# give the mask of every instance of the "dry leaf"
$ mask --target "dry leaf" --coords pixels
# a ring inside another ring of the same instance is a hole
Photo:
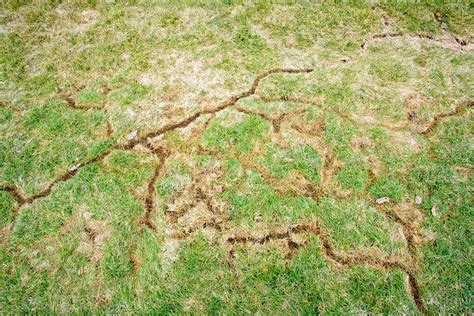
[[[81,276],[85,273],[85,269],[83,265],[82,267],[80,267],[78,271],[78,275]]]
[[[432,209],[431,207],[431,212],[434,217],[438,217],[438,214],[436,205],[433,205]]]
[[[138,133],[138,132],[139,131],[135,130],[126,135],[126,139],[129,141],[130,141],[136,138],[136,137]]]
[[[384,197],[376,199],[376,203],[380,205],[386,203],[390,202],[390,198],[386,197]]]
[[[422,199],[421,196],[416,195],[415,198],[415,203],[419,205],[422,203]]]
[[[73,173],[79,169],[82,165],[82,163],[79,163],[71,167],[68,171],[71,173]]]
[[[399,233],[401,237],[405,239],[406,237],[404,232],[402,228],[400,227],[398,227],[398,233]]]

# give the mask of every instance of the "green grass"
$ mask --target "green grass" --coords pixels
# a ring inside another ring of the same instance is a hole
[[[255,141],[262,137],[268,129],[268,123],[262,119],[255,116],[246,116],[243,121],[228,127],[222,125],[222,122],[225,122],[226,118],[221,118],[213,120],[202,136],[202,144],[212,150],[222,152],[234,148],[239,153],[250,151],[255,143]],[[231,121],[231,116],[228,115],[227,119]]]
[[[471,3],[463,1],[386,2],[371,7],[368,3],[339,4],[292,1],[286,3],[221,1],[106,2],[4,1],[0,12],[0,185],[14,186],[26,198],[43,191],[70,168],[113,149],[105,158],[80,167],[71,178],[56,183],[44,196],[22,205],[7,190],[0,190],[0,313],[5,314],[39,313],[268,314],[421,314],[406,286],[406,272],[398,268],[384,269],[368,260],[356,265],[340,264],[324,250],[323,235],[335,254],[370,254],[379,258],[394,258],[413,267],[423,303],[431,314],[472,314],[473,241],[473,107],[439,120],[430,133],[423,135],[416,131],[439,113],[449,112],[459,101],[472,99],[474,56],[471,43],[461,50],[454,37],[472,42],[474,20]],[[137,129],[140,136],[209,108],[248,88],[257,75],[272,67],[315,69],[309,74],[274,74],[261,81],[256,92],[267,97],[301,97],[313,102],[265,102],[256,95],[239,100],[236,105],[251,113],[245,114],[231,106],[212,115],[204,114],[188,125],[173,129],[150,141],[155,148],[164,147],[168,156],[154,184],[149,182],[160,159],[139,145],[133,150],[118,149],[116,144],[126,144],[126,135]],[[226,238],[237,236],[265,237],[270,232],[286,232],[293,224],[319,222],[321,236],[307,232],[292,235],[294,250],[286,237],[232,245]],[[414,237],[417,265],[413,265],[404,230],[393,218],[393,212],[419,235]],[[362,50],[361,43],[375,33],[429,34],[438,41],[406,36],[375,40]],[[150,196],[154,202],[149,218],[156,230],[143,223]],[[175,224],[169,214],[190,201]],[[287,113],[278,130],[265,116],[275,118]],[[69,107],[65,96],[70,94],[81,110]],[[391,199],[381,207],[374,202],[383,196]],[[184,239],[172,235],[184,229],[190,232]],[[413,122],[407,119],[408,111],[416,113]],[[423,197],[420,205],[413,202],[416,195]],[[381,17],[388,16],[388,27]]]

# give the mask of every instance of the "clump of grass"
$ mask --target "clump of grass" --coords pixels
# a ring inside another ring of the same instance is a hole
[[[227,127],[222,125],[219,121],[213,120],[208,128],[204,133],[201,140],[203,144],[213,150],[221,152],[230,148],[228,147],[232,147],[239,152],[246,152],[250,151],[257,140],[263,137],[263,135],[269,130],[269,123],[253,115],[245,116],[242,122]]]

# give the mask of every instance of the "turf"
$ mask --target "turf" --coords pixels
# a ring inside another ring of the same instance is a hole
[[[471,2],[463,1],[386,2],[337,4],[291,1],[286,3],[217,1],[108,2],[4,1],[0,10],[0,224],[0,310],[2,314],[43,313],[269,314],[426,313],[472,314],[472,272],[473,110],[474,21]]]

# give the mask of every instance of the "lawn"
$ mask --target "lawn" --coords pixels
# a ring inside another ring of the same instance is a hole
[[[2,1],[0,12],[0,314],[46,313],[263,314],[462,314],[472,314],[473,273],[474,55],[474,6],[468,1],[374,2],[343,3],[291,1],[287,3],[216,1],[134,1],[126,2],[104,1]]]

